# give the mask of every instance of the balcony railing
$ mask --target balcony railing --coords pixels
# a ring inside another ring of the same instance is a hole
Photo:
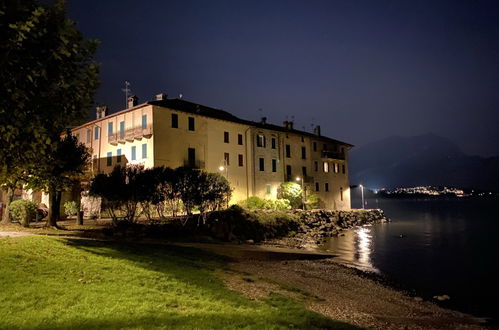
[[[152,127],[153,126],[149,125],[144,128],[140,126],[133,128],[128,129],[123,132],[116,132],[118,133],[108,135],[108,143],[115,145],[119,143],[124,143],[127,141],[132,142],[135,140],[139,140],[143,138],[150,138],[153,133]]]
[[[322,158],[334,159],[341,160],[345,160],[345,155],[344,153],[336,152],[325,150],[323,150],[322,153]]]

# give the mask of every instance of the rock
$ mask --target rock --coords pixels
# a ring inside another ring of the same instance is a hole
[[[419,297],[414,297],[414,300],[419,302],[423,301],[423,298]]]
[[[244,242],[247,244],[254,244],[254,240],[250,239],[249,239]]]
[[[450,296],[443,294],[445,295],[437,295],[433,297],[435,299],[441,301],[449,300],[450,298]]]

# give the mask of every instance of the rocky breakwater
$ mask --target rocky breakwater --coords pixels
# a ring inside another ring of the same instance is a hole
[[[330,237],[341,235],[341,231],[361,226],[387,222],[390,220],[385,217],[383,210],[377,209],[369,209],[367,210],[331,211],[332,210],[294,210],[293,213],[300,218],[300,229],[295,233],[291,233],[289,237],[273,240],[266,242],[275,245],[282,245],[297,248],[309,248],[323,243]]]

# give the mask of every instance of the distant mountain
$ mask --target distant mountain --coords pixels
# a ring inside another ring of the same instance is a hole
[[[349,163],[350,173],[350,181],[352,185],[361,183],[368,187],[379,188],[384,187],[389,188],[425,185],[465,187],[492,190],[499,190],[499,157],[484,158],[477,156],[469,156],[465,154],[451,141],[443,137],[431,133],[412,137],[406,137],[394,136],[353,149],[350,153]]]

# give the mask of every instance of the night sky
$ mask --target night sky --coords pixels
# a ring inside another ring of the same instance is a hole
[[[499,1],[371,1],[146,1],[68,0],[69,16],[76,21],[84,36],[102,41],[96,58],[101,64],[101,86],[95,98],[97,104],[110,106],[112,113],[125,107],[124,80],[130,81],[132,90],[142,102],[153,99],[155,94],[164,92],[175,98],[181,93],[186,100],[225,110],[245,119],[256,120],[265,115],[275,125],[294,118],[296,128],[310,131],[313,124],[320,124],[324,134],[359,146],[392,135],[410,136],[431,132],[452,139],[467,153],[487,156],[499,154]]]

